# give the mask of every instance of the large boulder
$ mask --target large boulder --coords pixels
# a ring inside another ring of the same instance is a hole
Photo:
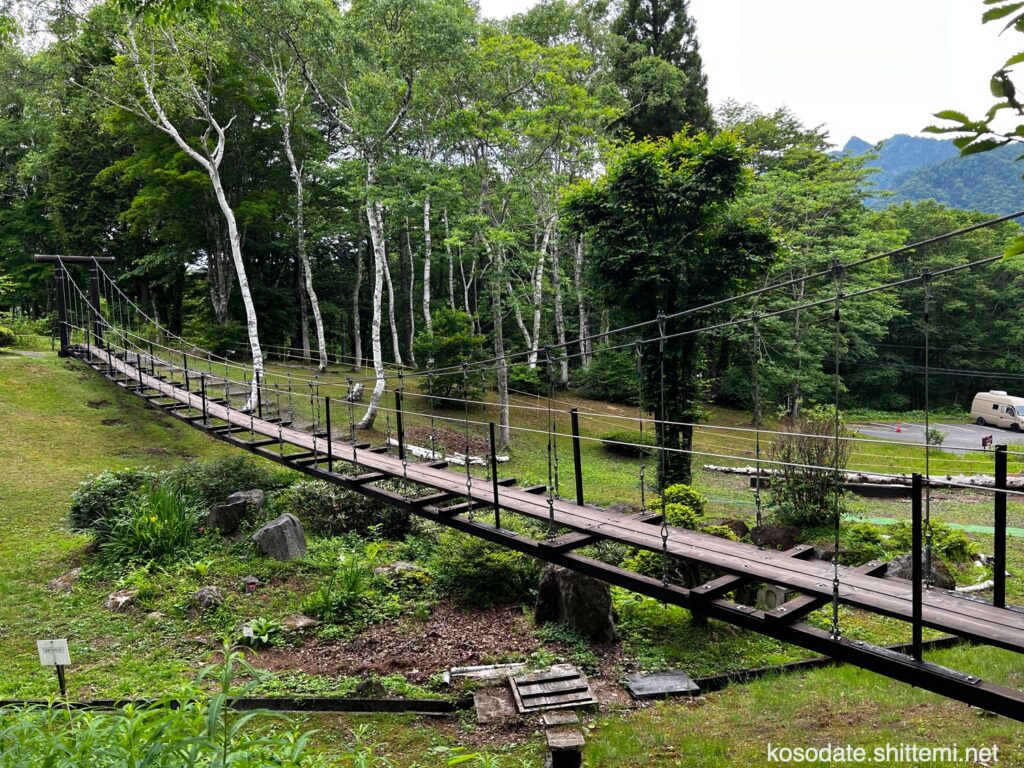
[[[252,536],[252,540],[257,544],[264,555],[280,560],[285,561],[303,557],[306,553],[306,539],[301,523],[292,513],[285,513],[262,527]]]
[[[770,524],[753,528],[750,532],[751,540],[755,543],[759,543],[766,547],[785,551],[795,546],[800,536],[800,530],[791,526]]]
[[[933,553],[931,557],[931,582],[933,587],[945,590],[955,589],[956,585],[955,577],[939,556]],[[886,575],[909,580],[912,578],[913,557],[908,553],[895,558],[887,564]],[[924,554],[922,551],[922,571],[923,577],[927,581],[926,563]]]
[[[253,489],[233,493],[227,497],[224,503],[214,507],[206,514],[204,522],[207,528],[219,530],[222,534],[227,535],[235,533],[247,515],[258,513],[263,507],[265,503],[265,492],[259,489]]]
[[[534,618],[538,624],[553,622],[564,624],[593,641],[610,643],[616,641],[616,634],[609,586],[592,578],[558,566],[548,565],[541,578]]]

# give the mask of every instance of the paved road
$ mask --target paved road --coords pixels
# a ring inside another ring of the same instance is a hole
[[[984,427],[967,423],[931,423],[932,428],[941,430],[946,436],[941,448],[945,450],[963,451],[968,450],[980,450],[982,437],[992,435],[994,444],[1024,445],[1024,432],[1017,433],[991,426]],[[902,422],[900,432],[896,432],[896,423],[870,422],[851,425],[862,435],[867,437],[920,444],[924,443],[924,424],[919,422]]]

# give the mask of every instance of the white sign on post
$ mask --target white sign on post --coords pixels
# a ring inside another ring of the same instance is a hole
[[[68,644],[66,639],[37,640],[37,646],[40,662],[42,666],[70,666],[70,660]]]

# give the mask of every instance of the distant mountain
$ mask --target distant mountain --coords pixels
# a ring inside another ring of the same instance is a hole
[[[1022,153],[1020,146],[1008,146],[989,152],[961,157],[952,141],[898,134],[873,146],[858,137],[852,137],[840,153],[854,156],[870,153],[877,155],[865,164],[878,170],[870,176],[872,189],[885,191],[891,194],[869,198],[867,204],[875,208],[883,208],[895,203],[933,199],[957,208],[1002,214],[1024,209],[1024,161],[1016,162]]]

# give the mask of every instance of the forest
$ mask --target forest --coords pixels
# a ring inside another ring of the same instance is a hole
[[[486,19],[466,0],[359,0],[343,6],[328,2],[110,0],[86,4],[54,2],[8,12],[0,55],[0,310],[15,333],[50,332],[53,314],[50,271],[30,260],[35,252],[116,257],[110,274],[153,319],[200,347],[246,359],[259,371],[265,355],[288,353],[314,361],[425,368],[475,359],[498,359],[483,385],[499,393],[569,388],[589,397],[636,404],[634,351],[602,333],[772,283],[787,282],[787,289],[687,318],[694,328],[766,313],[755,338],[749,322],[693,335],[668,357],[685,391],[676,392],[682,418],[702,401],[750,408],[754,396],[767,409],[832,400],[830,307],[771,316],[774,311],[832,296],[834,283],[800,277],[992,218],[928,201],[888,205],[872,180],[871,154],[836,154],[824,126],[808,126],[783,107],[767,113],[735,102],[710,106],[696,34],[684,2],[550,0],[504,20]],[[931,407],[964,407],[993,371],[1024,376],[1018,313],[1022,274],[1012,261],[963,272],[931,285]],[[912,281],[904,288],[847,302],[840,358],[844,406],[902,410],[922,407],[924,286]],[[998,254],[1020,229],[1011,221],[944,243],[877,260],[844,276],[847,294]],[[361,424],[372,425],[378,387]]]

